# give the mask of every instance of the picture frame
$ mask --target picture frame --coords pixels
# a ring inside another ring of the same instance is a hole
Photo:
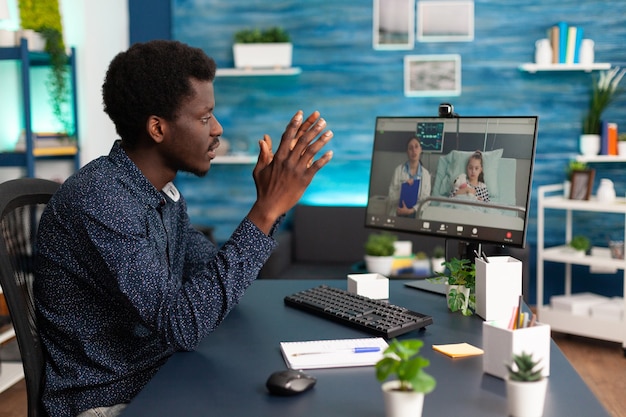
[[[406,50],[413,49],[415,42],[415,5],[414,0],[373,0],[373,48],[377,50]]]
[[[450,96],[457,96],[461,94],[461,56],[458,54],[443,54],[441,55],[407,55],[404,59],[404,92],[406,97],[427,97]]]
[[[426,0],[418,0],[417,3],[416,19],[417,33],[416,37],[419,42],[446,42],[473,41],[474,37],[474,0],[468,0],[444,1]]]
[[[588,170],[575,170],[571,172],[571,182],[569,198],[573,200],[589,200],[591,193],[592,186],[595,173],[596,170],[590,169]]]

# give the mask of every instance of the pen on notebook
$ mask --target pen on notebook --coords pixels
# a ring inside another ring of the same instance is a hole
[[[356,348],[344,349],[338,349],[325,351],[303,352],[295,353],[290,356],[314,355],[329,354],[333,354],[341,352],[360,353],[365,353],[378,352],[382,349],[379,347],[354,347]]]

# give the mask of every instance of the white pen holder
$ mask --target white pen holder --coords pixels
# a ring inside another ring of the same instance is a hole
[[[513,308],[519,304],[519,297],[522,293],[522,262],[514,258],[507,256],[491,256],[487,258],[489,262],[485,262],[482,258],[476,258],[475,262],[476,272],[476,283],[475,287],[476,295],[476,314],[486,320],[509,320]]]
[[[504,379],[508,372],[505,364],[511,364],[513,354],[519,355],[523,352],[532,355],[534,360],[541,360],[539,365],[542,369],[542,376],[547,377],[550,373],[550,325],[537,322],[534,326],[512,330],[507,329],[508,321],[497,321],[495,322],[483,322],[483,372]]]

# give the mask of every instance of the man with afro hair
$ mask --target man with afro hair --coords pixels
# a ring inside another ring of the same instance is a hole
[[[333,135],[317,111],[306,118],[298,110],[287,125],[274,154],[268,134],[259,141],[259,158],[252,172],[258,197],[229,240],[219,248],[190,224],[185,201],[172,182],[179,170],[203,176],[208,172],[223,130],[215,115],[214,80],[217,65],[201,50],[176,41],[159,40],[136,44],[116,56],[110,63],[102,89],[104,107],[121,139],[115,141],[109,155],[93,160],[65,181],[49,203],[41,219],[37,238],[38,251],[34,289],[38,323],[45,354],[45,377],[42,400],[49,416],[117,416],[174,352],[191,350],[218,326],[243,295],[277,244],[273,235],[284,214],[296,204],[315,175],[332,157],[331,150],[317,156]]]

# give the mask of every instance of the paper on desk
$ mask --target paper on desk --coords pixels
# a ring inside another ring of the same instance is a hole
[[[458,343],[456,344],[432,345],[433,349],[453,358],[481,355],[485,352],[483,350],[467,343]]]

